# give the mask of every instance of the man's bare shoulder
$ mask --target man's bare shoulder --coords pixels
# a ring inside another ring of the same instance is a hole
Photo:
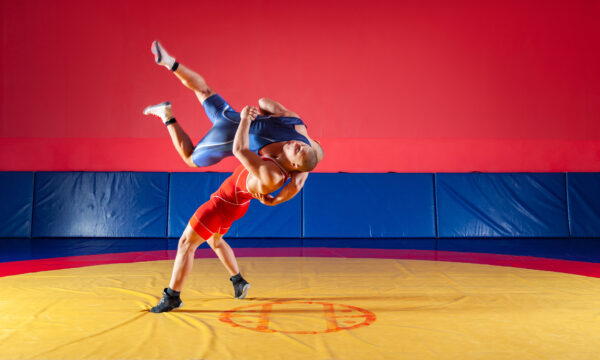
[[[300,118],[300,116],[296,113],[292,111],[288,110],[285,110],[281,116],[287,117],[291,117]]]
[[[281,169],[278,165],[273,162],[276,160],[263,159],[262,158],[263,162],[260,167],[261,177],[262,181],[253,176],[249,174],[250,179],[248,185],[252,184],[255,192],[266,193],[270,193],[280,188],[285,182],[286,178]]]
[[[300,116],[296,113],[287,109],[276,113],[269,114],[271,115],[269,116],[276,117],[289,117],[300,118]]]

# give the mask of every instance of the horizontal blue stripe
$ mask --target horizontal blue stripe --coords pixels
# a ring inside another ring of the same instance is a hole
[[[441,251],[470,252],[524,256],[600,263],[600,238],[573,239],[458,239],[300,239],[226,239],[232,249],[241,248],[328,248],[399,249]],[[0,239],[0,262],[4,262],[86,255],[177,249],[178,239],[151,239],[75,238],[49,239]],[[207,249],[208,245],[205,243],[200,246]]]
[[[167,239],[155,238],[146,239],[138,238],[50,238],[46,239],[0,239],[0,262],[41,259],[71,256],[90,255],[116,253],[161,250],[165,250],[167,246]]]

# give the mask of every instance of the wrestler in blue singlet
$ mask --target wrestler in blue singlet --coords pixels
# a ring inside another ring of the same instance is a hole
[[[224,158],[233,155],[232,151],[234,138],[240,121],[240,113],[235,111],[220,95],[214,94],[204,101],[203,106],[213,126],[206,135],[196,146],[192,156],[193,161],[199,168],[215,164]],[[256,153],[264,146],[276,142],[298,140],[310,145],[309,139],[295,131],[295,125],[305,125],[300,118],[294,117],[259,116],[250,124],[249,137],[249,149]]]

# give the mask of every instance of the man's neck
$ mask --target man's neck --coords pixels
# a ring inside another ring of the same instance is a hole
[[[275,159],[276,159],[280,158],[283,151],[283,147],[285,143],[286,142],[275,142],[277,143],[272,143],[265,146],[261,148],[258,152],[259,155],[269,156]]]

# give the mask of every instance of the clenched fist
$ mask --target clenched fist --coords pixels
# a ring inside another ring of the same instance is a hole
[[[247,105],[243,109],[240,116],[242,120],[248,120],[253,121],[258,115],[258,110],[255,106],[251,106]]]

